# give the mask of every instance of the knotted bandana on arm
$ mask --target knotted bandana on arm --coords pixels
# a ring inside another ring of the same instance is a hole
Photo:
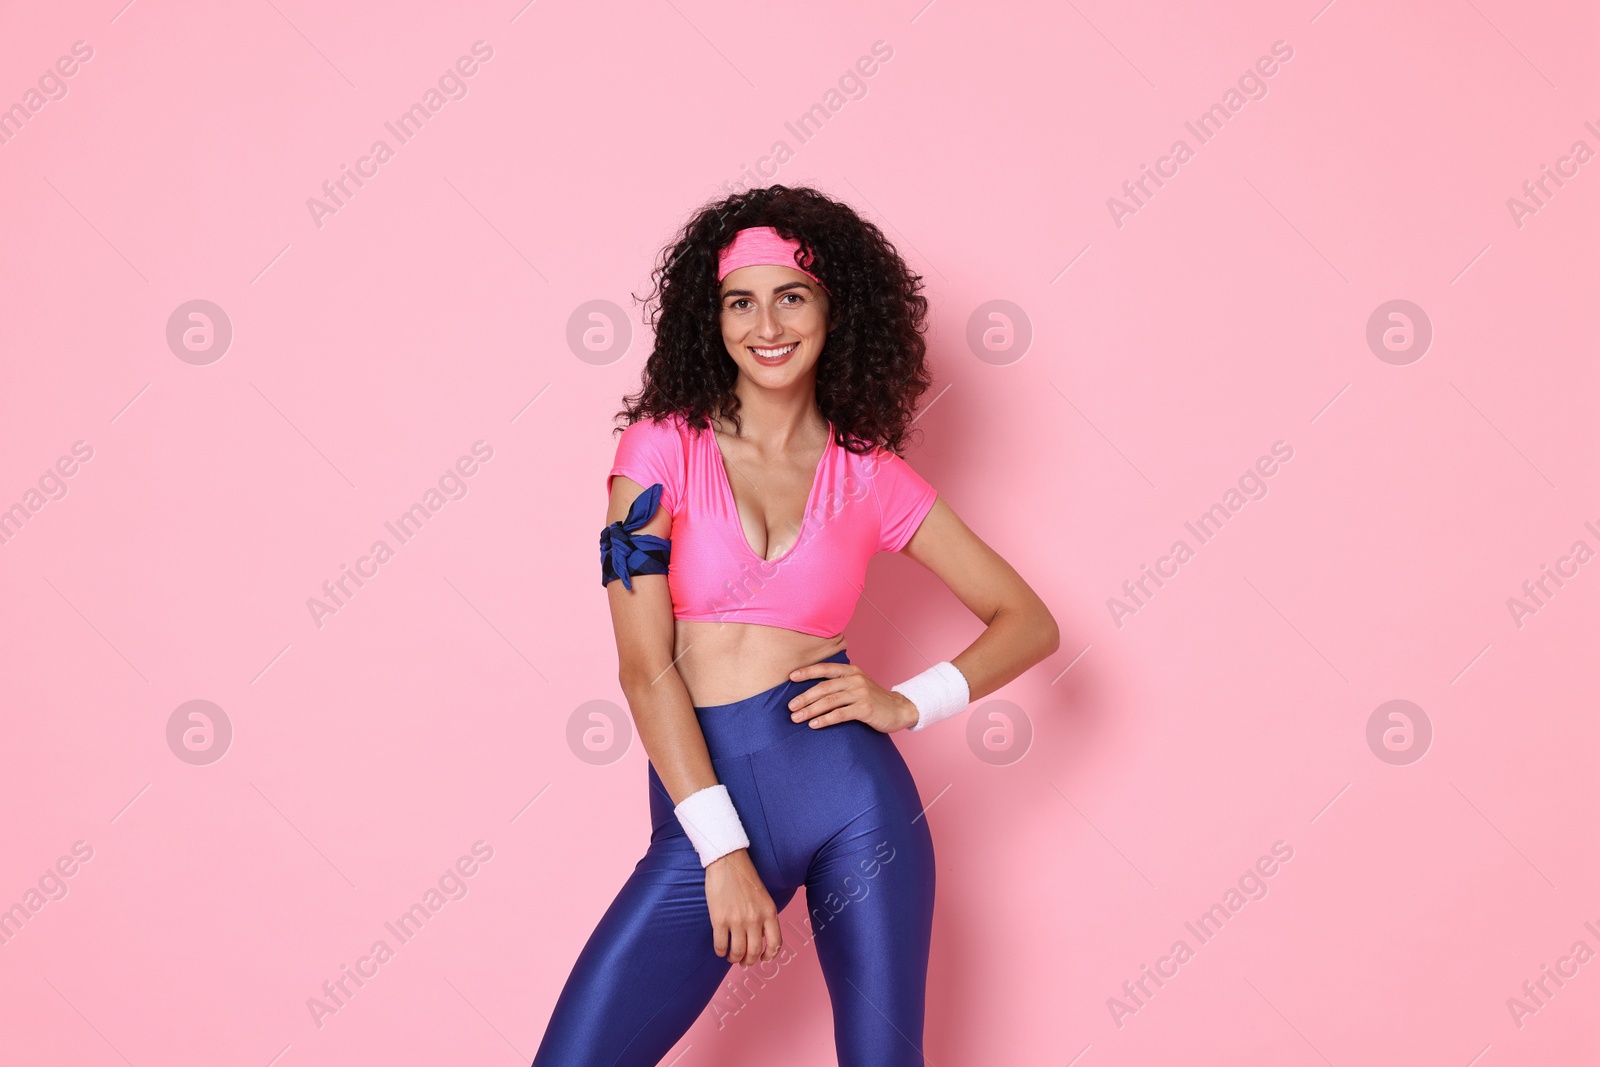
[[[605,527],[600,536],[603,587],[620,577],[628,590],[632,591],[631,576],[639,574],[667,574],[670,555],[670,540],[651,535],[633,533],[649,522],[655,514],[664,488],[663,483],[655,483],[633,500],[626,518]]]

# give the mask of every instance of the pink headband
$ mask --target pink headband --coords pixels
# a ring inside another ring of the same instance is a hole
[[[780,265],[800,270],[827,291],[827,287],[808,268],[814,257],[804,252],[798,240],[782,238],[772,226],[747,227],[738,231],[731,243],[720,251],[717,278],[719,282],[736,269],[751,265]]]

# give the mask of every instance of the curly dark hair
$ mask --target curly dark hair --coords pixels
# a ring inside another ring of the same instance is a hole
[[[746,226],[772,226],[785,238],[797,239],[814,257],[809,266],[831,295],[829,332],[817,366],[817,402],[822,413],[838,430],[837,444],[860,454],[879,446],[903,454],[918,398],[931,386],[924,335],[928,303],[921,293],[923,277],[910,270],[880,229],[849,206],[811,187],[773,185],[737,193],[705,205],[685,224],[652,273],[654,289],[643,301],[656,337],[637,392],[624,398],[626,424],[676,413],[697,429],[707,429],[712,412],[741,429],[735,387],[739,369],[724,347],[720,323],[720,287],[716,276],[719,252]]]

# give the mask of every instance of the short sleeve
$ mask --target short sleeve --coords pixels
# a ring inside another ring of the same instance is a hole
[[[938,492],[902,458],[884,449],[880,449],[874,454],[875,460],[870,479],[879,506],[881,525],[878,551],[899,552],[912,537],[935,502]]]
[[[663,486],[661,505],[670,515],[679,512],[685,476],[685,461],[683,440],[673,420],[669,417],[658,420],[644,418],[627,426],[619,437],[614,462],[606,479],[606,490],[609,497],[612,476],[624,475],[647,489],[658,482]]]

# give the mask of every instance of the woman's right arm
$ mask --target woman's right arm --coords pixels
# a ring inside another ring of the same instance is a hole
[[[658,574],[631,575],[631,592],[619,579],[606,584],[618,652],[619,680],[644,749],[675,806],[697,791],[718,784],[694,706],[674,663],[674,618],[666,576]],[[777,910],[744,847],[713,860],[705,869],[707,900],[717,954],[743,966],[776,957],[782,944]],[[624,475],[612,476],[606,524],[623,520],[644,486]],[[671,538],[671,516],[663,505],[637,533]]]

